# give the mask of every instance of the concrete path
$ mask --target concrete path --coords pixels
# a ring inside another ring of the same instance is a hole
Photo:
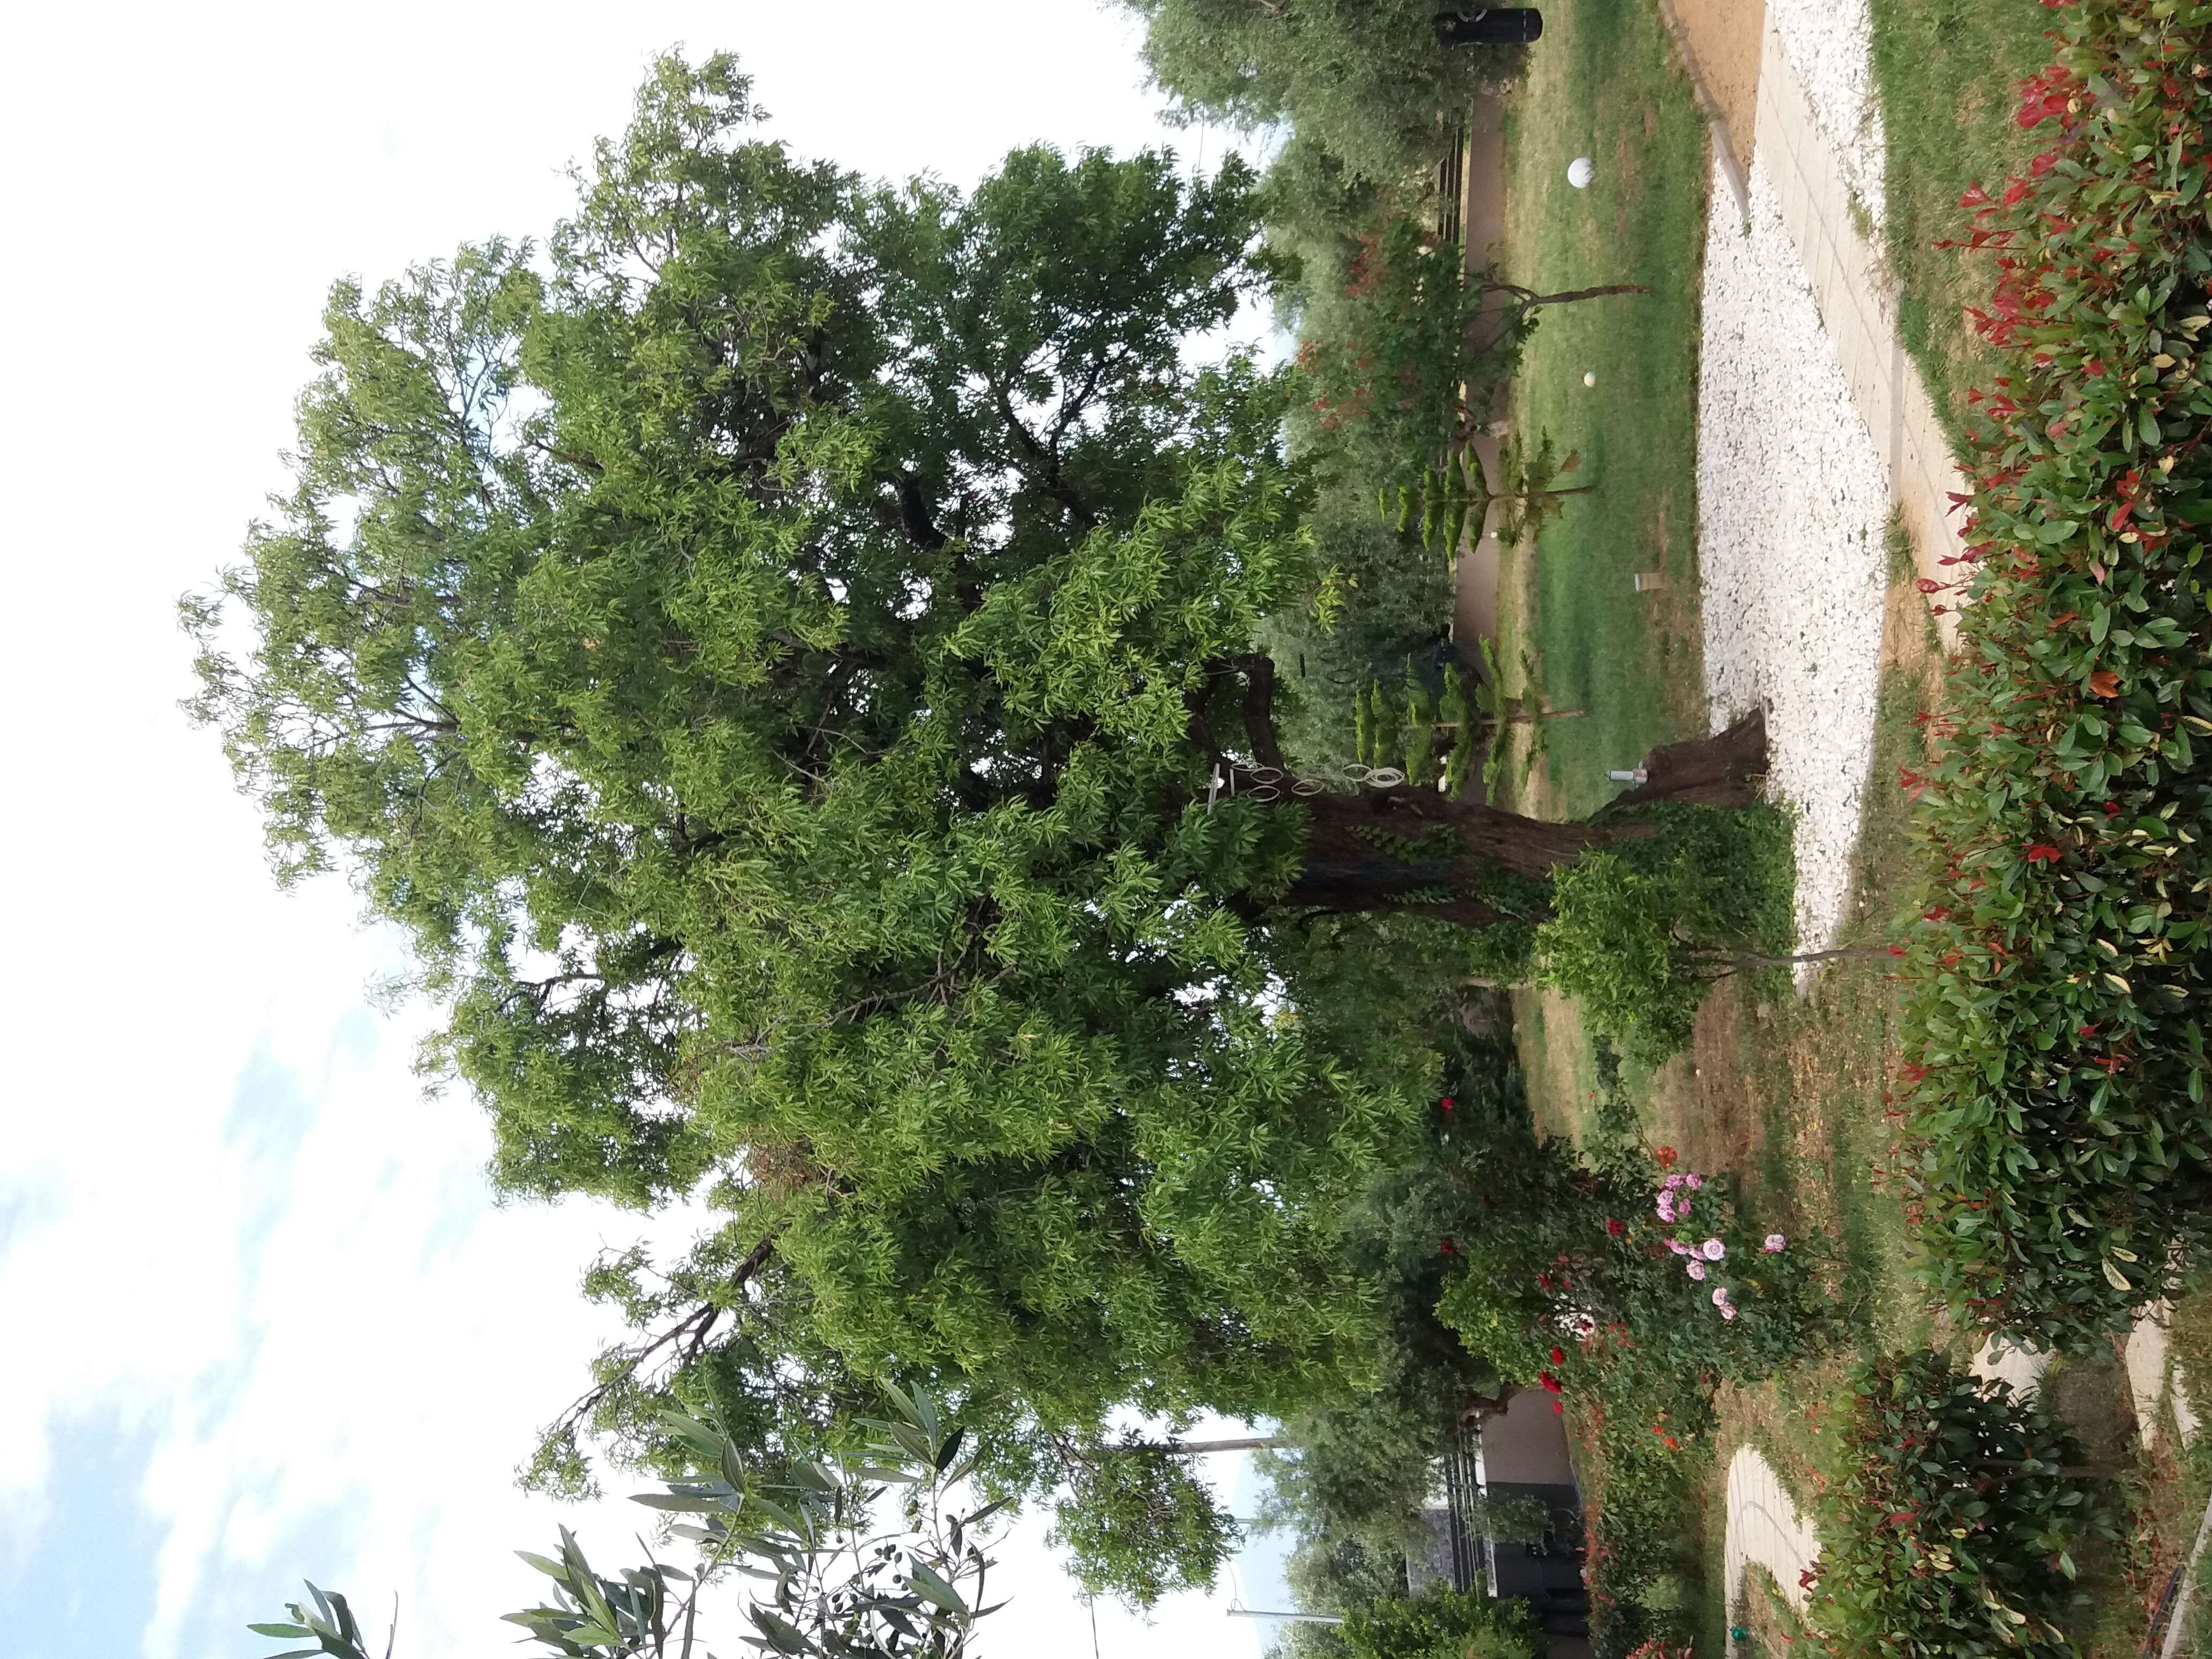
[[[1770,1463],[1756,1448],[1747,1443],[1738,1448],[1729,1466],[1726,1486],[1724,1584],[1729,1617],[1735,1620],[1743,1592],[1744,1569],[1754,1564],[1770,1573],[1793,1608],[1802,1614],[1809,1597],[1802,1577],[1816,1561],[1820,1547],[1816,1532],[1799,1511]]]
[[[2183,1447],[2192,1443],[2200,1425],[2180,1372],[2171,1364],[2166,1326],[2172,1310],[2163,1301],[2148,1311],[2132,1328],[2123,1353],[2141,1434],[2146,1449],[2154,1449],[2163,1437],[2169,1409],[2172,1424]]]
[[[2015,1395],[2024,1399],[2039,1392],[2049,1359],[2049,1353],[2029,1347],[2008,1344],[1992,1338],[1986,1340],[1976,1354],[1971,1368],[1975,1376],[1987,1381],[2002,1381],[2010,1385]]]
[[[2201,1424],[2179,1371],[2171,1364],[2166,1326],[2171,1310],[2162,1301],[2144,1311],[2132,1326],[2122,1352],[2140,1437],[2146,1449],[2154,1449],[2163,1437],[2169,1419],[2185,1448],[2194,1441]],[[2050,1356],[2035,1349],[2002,1345],[1991,1339],[1978,1352],[1972,1367],[1978,1376],[2009,1382],[2017,1395],[2028,1395],[2038,1390]]]
[[[1922,574],[1948,583],[1960,568],[1939,563],[1963,549],[1948,494],[1965,490],[1933,405],[1897,333],[1892,283],[1854,220],[1844,177],[1814,115],[1812,106],[1771,20],[1767,25],[1757,91],[1754,145],[1775,185],[1786,225],[1796,243],[1822,319],[1861,414],[1886,459],[1893,497],[1904,515]],[[1954,642],[1955,629],[1948,612],[1936,619],[1946,649]]]

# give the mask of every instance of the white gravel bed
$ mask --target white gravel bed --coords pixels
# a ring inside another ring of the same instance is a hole
[[[1869,0],[1769,0],[1768,13],[1780,34],[1785,52],[1813,106],[1814,114],[1838,160],[1846,184],[1879,230],[1884,221],[1885,139],[1871,62]]]
[[[1831,945],[1849,897],[1877,704],[1886,573],[1884,533],[1891,501],[1886,470],[1825,331],[1764,158],[1755,156],[1750,176],[1750,233],[1744,234],[1733,193],[1717,179],[1711,192],[1703,287],[1703,351],[1699,377],[1697,477],[1705,674],[1714,730],[1763,702],[1767,708],[1771,793],[1798,812],[1796,917],[1801,951]]]

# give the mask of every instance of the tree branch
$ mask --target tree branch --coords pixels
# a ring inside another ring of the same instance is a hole
[[[1286,769],[1272,714],[1276,669],[1272,658],[1265,653],[1253,653],[1230,660],[1230,666],[1243,671],[1247,683],[1242,709],[1242,718],[1256,759],[1263,765],[1280,771]]]
[[[641,1369],[658,1353],[672,1347],[678,1351],[669,1369],[676,1370],[698,1359],[726,1309],[720,1302],[702,1302],[656,1336],[626,1351],[617,1347],[607,1352],[623,1355],[621,1367],[563,1410],[546,1431],[546,1438],[573,1437],[618,1389],[634,1381]],[[774,1255],[773,1234],[763,1237],[733,1270],[727,1284],[732,1291],[741,1291]]]

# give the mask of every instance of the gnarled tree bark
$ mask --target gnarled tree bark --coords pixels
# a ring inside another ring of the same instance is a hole
[[[1646,825],[1611,821],[1624,806],[1671,800],[1739,808],[1753,803],[1767,762],[1763,714],[1755,712],[1717,735],[1660,746],[1645,759],[1646,782],[1624,793],[1589,822],[1561,823],[1526,817],[1483,804],[1455,800],[1431,789],[1407,786],[1281,799],[1304,806],[1309,815],[1308,849],[1300,877],[1279,902],[1287,907],[1348,912],[1404,910],[1474,927],[1510,918],[1474,895],[1495,884],[1492,872],[1501,871],[1540,882],[1595,848],[1652,834]],[[1244,711],[1248,726],[1272,728],[1272,720],[1256,708],[1262,679],[1255,675]],[[1238,769],[1239,793],[1266,787],[1246,769]]]

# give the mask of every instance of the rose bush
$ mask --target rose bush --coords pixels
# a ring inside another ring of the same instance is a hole
[[[1589,1454],[1577,1458],[1589,1539],[1584,1571],[1599,1652],[1618,1656],[1648,1637],[1686,1638],[1680,1607],[1661,1605],[1652,1589],[1686,1569],[1680,1510],[1688,1498],[1685,1449],[1711,1428],[1713,1391],[1723,1381],[1749,1384],[1826,1348],[1845,1334],[1850,1312],[1832,1297],[1832,1263],[1741,1216],[1730,1179],[1686,1169],[1669,1147],[1583,1162],[1569,1149],[1528,1137],[1506,1139],[1466,1166],[1480,1177],[1475,1204],[1443,1245],[1468,1265],[1447,1281],[1437,1314],[1504,1376],[1550,1392]]]
[[[2207,894],[2212,878],[2212,681],[2205,595],[2207,526],[2212,526],[2212,387],[2204,356],[2212,246],[2207,220],[2212,4],[2162,0],[2084,0],[2063,5],[2056,62],[2023,90],[2021,125],[2049,131],[2051,147],[1993,195],[1973,190],[1968,248],[1994,252],[1999,281],[1978,328],[2011,367],[1976,406],[1957,649],[1926,775],[1906,772],[1935,886],[1909,944],[1902,1165],[1938,1289],[1990,1324],[2058,1346],[2087,1346],[2154,1298],[2212,1215],[2212,1134],[2206,1133]]]

